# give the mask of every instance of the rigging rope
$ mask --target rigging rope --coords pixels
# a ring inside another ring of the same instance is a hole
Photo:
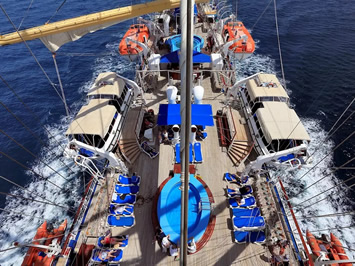
[[[51,80],[48,75],[43,68],[34,54],[32,50],[28,45],[26,41],[26,40],[23,39],[22,35],[21,35],[11,19],[2,5],[0,3],[0,7],[7,18],[12,25],[15,30],[18,34],[21,39],[26,46],[29,51],[39,67],[49,82],[50,84],[56,92],[59,97],[64,104],[64,101],[54,84]]]
[[[331,190],[344,184],[346,185],[346,181],[347,182],[355,178],[355,176],[353,176],[348,179],[339,183],[339,184],[332,187],[314,196],[313,196],[310,198],[301,202],[301,203],[296,204],[294,207],[296,207],[303,204],[303,203],[307,202],[312,199]],[[310,204],[312,205],[309,205],[305,207],[298,207],[304,209],[313,205],[315,204]],[[354,184],[350,186],[350,188],[355,185],[355,184]]]
[[[334,124],[330,130],[329,129],[328,134],[330,133],[342,117],[354,102],[355,100],[355,96],[351,102],[344,111],[338,119]]]
[[[66,2],[68,0],[64,0],[61,4],[56,10],[54,13],[48,20],[45,24],[51,23],[50,22],[50,21],[60,10]]]
[[[278,45],[279,55],[280,59],[280,63],[282,75],[283,80],[285,89],[287,90],[287,86],[285,78],[283,63],[282,56],[280,41],[278,25],[277,13],[276,4],[276,0],[274,0],[274,6],[275,22],[277,35]]]
[[[322,180],[336,172],[339,169],[336,169],[332,171],[328,174],[324,176],[318,180],[302,190],[301,192],[304,192],[305,191],[314,185],[318,183]],[[348,164],[354,160],[355,160],[355,157],[349,160],[345,163],[339,167],[340,169],[344,166]],[[288,198],[291,199],[293,198],[297,196],[295,196],[293,197]]]
[[[57,140],[52,134],[41,122],[39,117],[34,113],[30,107],[28,107],[22,99],[16,92],[7,82],[0,74],[0,78],[2,81],[12,92],[25,108],[32,116],[42,127],[47,133],[47,134],[51,136],[51,137],[56,143],[59,147],[61,147],[63,152],[65,151],[65,147],[58,141]],[[75,173],[66,163],[62,161],[62,157],[58,157],[59,161],[67,168],[72,172],[70,173]],[[43,143],[45,142],[40,142],[45,145],[45,148],[48,145]]]
[[[10,193],[2,192],[0,190],[0,194],[8,196],[12,196],[13,197],[22,199],[27,200],[28,200],[41,203],[49,205],[51,205],[65,209],[69,212],[75,214],[76,212],[71,209],[73,208],[70,208],[57,204],[50,203],[34,199],[27,198],[22,196],[16,195]]]
[[[28,14],[29,10],[30,9],[32,5],[34,0],[31,0],[31,2],[26,11],[23,18],[20,23],[18,27],[18,29],[19,31],[24,21]]]
[[[338,213],[328,214],[319,215],[309,216],[295,216],[298,218],[305,219],[314,218],[318,218],[338,216],[351,215],[355,214],[355,211],[351,211],[351,212]]]
[[[17,142],[17,141],[7,134],[1,129],[0,128],[0,132],[6,136],[11,140],[17,144],[20,147],[30,154],[35,158],[44,164],[54,172],[64,179],[64,180],[69,181],[69,180],[64,177],[64,176],[54,169],[49,165],[37,156],[31,152],[31,151],[26,148],[21,144]]]
[[[39,217],[31,214],[31,215],[23,213],[24,212],[18,212],[10,210],[5,210],[7,209],[0,208],[1,211],[4,211],[10,213],[14,213],[20,215],[28,216],[32,218],[33,216],[33,218],[37,218],[37,219],[41,220],[45,219],[43,217]]]
[[[36,138],[44,147],[47,147],[47,144],[38,136],[19,118],[3,103],[0,100],[0,105],[2,105],[16,120],[29,132],[30,132],[32,136]],[[71,170],[64,162],[62,163],[69,168]],[[74,173],[73,170],[72,173]]]
[[[0,154],[4,155],[4,156],[13,161],[19,165],[35,174],[35,175],[40,177],[43,180],[50,183],[51,184],[61,190],[66,191],[68,190],[65,190],[61,187],[57,185],[51,181],[41,175],[37,173],[33,170],[26,166],[21,163],[7,154],[1,151],[0,150]]]
[[[28,189],[20,185],[15,182],[8,179],[2,176],[0,176],[0,178],[20,188],[26,191],[30,192],[30,194],[34,194],[34,195],[38,196],[38,197],[43,199],[50,203],[54,203],[55,205],[55,202],[51,201],[40,195],[35,192],[31,191]]]
[[[266,7],[259,17],[258,18],[256,22],[254,24],[251,29],[252,32],[254,28],[265,13],[270,5],[273,1],[274,0],[270,0]]]
[[[338,148],[345,142],[355,134],[355,131],[354,131],[340,143],[328,153],[318,162],[308,171],[304,174],[298,179],[296,180],[298,181],[300,180],[305,176],[311,171],[320,163],[328,156],[332,153]]]

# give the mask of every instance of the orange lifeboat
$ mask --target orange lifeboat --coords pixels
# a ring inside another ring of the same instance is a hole
[[[65,220],[59,227],[54,229],[51,231],[47,231],[47,221],[44,222],[38,229],[36,234],[33,239],[32,244],[37,245],[48,245],[52,243],[52,241],[56,239],[59,244],[64,236],[67,225],[67,220]],[[46,250],[41,248],[35,247],[30,247],[27,253],[24,258],[22,266],[34,265],[32,266],[47,266],[51,265],[56,256],[49,257],[45,254]]]
[[[226,43],[233,40],[241,38],[233,44],[229,47],[229,55],[233,56],[240,60],[249,57],[255,50],[255,43],[253,39],[248,31],[245,27],[242,22],[238,21],[236,22],[229,22],[224,26],[223,31],[223,36]]]
[[[336,251],[338,255],[340,260],[349,260],[349,257],[347,256],[345,251],[341,243],[337,237],[331,233],[330,232],[330,236],[332,248],[334,248]],[[338,265],[347,266],[351,266],[354,264],[350,263],[342,263]]]
[[[143,52],[143,47],[140,46],[136,43],[125,39],[128,37],[133,40],[136,41],[143,43],[147,43],[147,42],[149,38],[149,31],[146,25],[142,24],[133,24],[135,25],[131,25],[129,29],[124,36],[119,45],[119,53],[123,56],[128,56],[132,60],[136,58]]]

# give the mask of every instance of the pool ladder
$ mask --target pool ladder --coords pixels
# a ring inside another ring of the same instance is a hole
[[[201,212],[203,210],[211,210],[212,208],[211,209],[211,204],[209,198],[207,197],[201,197],[200,201],[198,207],[199,205],[199,212]]]

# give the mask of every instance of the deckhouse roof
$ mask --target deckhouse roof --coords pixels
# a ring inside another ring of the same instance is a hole
[[[104,138],[110,126],[114,116],[117,110],[113,105],[109,105],[109,100],[103,99],[92,99],[88,105],[84,105],[80,110],[66,132],[66,135],[77,134],[85,134],[98,135]]]
[[[117,95],[119,98],[125,86],[125,82],[121,79],[113,72],[106,72],[104,73],[100,73],[95,82],[94,86],[90,90],[88,93],[88,96],[93,95]]]
[[[299,118],[294,110],[289,108],[287,104],[282,102],[263,102],[264,108],[259,108],[256,112],[256,114],[264,133],[267,141],[270,142],[273,140],[280,139],[308,140],[311,140],[307,132]]]
[[[246,82],[248,92],[251,98],[251,100],[253,100],[258,97],[268,97],[272,96],[277,97],[282,97],[289,98],[285,90],[275,75],[271,74],[259,74],[256,79],[252,79],[247,81],[247,84]]]

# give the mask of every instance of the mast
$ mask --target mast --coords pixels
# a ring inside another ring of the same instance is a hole
[[[180,111],[182,120],[181,123],[181,145],[181,164],[182,168],[181,175],[181,209],[180,232],[180,265],[187,265],[187,253],[188,231],[188,205],[189,183],[189,145],[191,122],[191,97],[192,75],[192,54],[193,32],[193,20],[194,0],[189,0],[185,1],[181,1],[180,14],[181,40],[180,66],[181,80],[181,94]]]

